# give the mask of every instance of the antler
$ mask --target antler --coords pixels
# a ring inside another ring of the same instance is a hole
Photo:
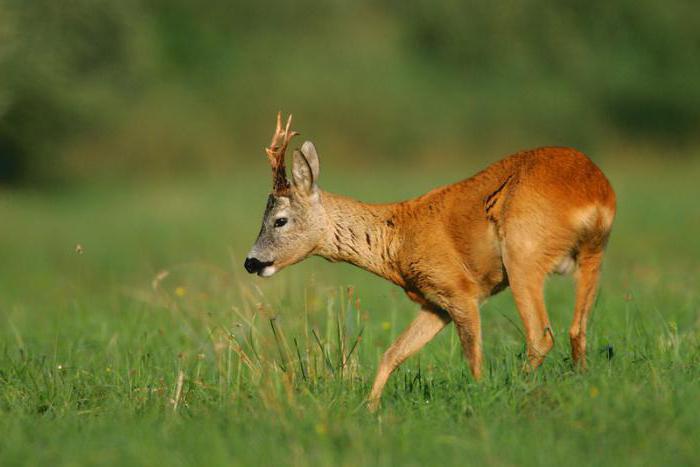
[[[276,129],[269,147],[265,149],[272,169],[273,177],[273,193],[277,195],[287,194],[290,185],[286,178],[285,159],[285,154],[288,144],[293,137],[300,134],[294,131],[290,131],[292,119],[292,115],[289,115],[286,125],[283,130],[282,126],[281,111],[277,115]]]

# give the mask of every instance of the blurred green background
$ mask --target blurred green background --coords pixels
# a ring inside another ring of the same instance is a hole
[[[541,1],[468,2],[423,0],[251,2],[211,0],[197,2],[181,0],[1,0],[0,5],[0,182],[35,184],[100,178],[165,177],[182,174],[223,174],[263,164],[262,146],[267,143],[276,110],[295,113],[298,130],[318,143],[324,159],[339,167],[364,167],[371,164],[426,165],[455,159],[488,161],[519,149],[541,145],[573,145],[600,160],[633,154],[635,159],[652,156],[692,158],[700,140],[700,8],[688,1],[549,2]]]

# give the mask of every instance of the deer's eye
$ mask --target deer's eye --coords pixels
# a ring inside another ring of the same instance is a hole
[[[287,224],[288,220],[286,217],[282,217],[275,220],[274,225],[275,228],[281,227]]]

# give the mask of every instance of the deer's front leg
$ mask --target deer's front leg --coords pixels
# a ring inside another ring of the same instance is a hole
[[[451,277],[458,277],[459,281],[446,281],[438,285],[432,285],[431,290],[427,291],[426,295],[448,313],[455,324],[458,335],[460,339],[465,357],[469,364],[471,372],[475,380],[480,380],[482,373],[482,347],[481,324],[479,306],[479,289],[469,280],[455,274]]]
[[[465,297],[457,301],[452,301],[448,309],[451,317],[455,323],[456,328],[463,348],[464,355],[469,363],[471,372],[475,380],[479,380],[482,375],[482,344],[481,325],[479,308],[479,304],[476,298]]]
[[[404,361],[423,347],[450,322],[450,316],[440,309],[423,306],[418,315],[409,326],[397,339],[384,354],[378,369],[368,401],[369,411],[375,411],[378,406],[383,389],[391,373]]]

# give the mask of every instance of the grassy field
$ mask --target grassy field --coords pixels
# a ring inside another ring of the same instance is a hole
[[[567,332],[574,302],[570,278],[552,278],[546,296],[557,342],[543,368],[531,376],[521,373],[524,344],[521,327],[508,290],[483,306],[486,378],[478,385],[471,380],[452,327],[392,376],[379,413],[370,415],[362,405],[381,353],[414,315],[415,308],[398,289],[362,271],[313,259],[266,280],[246,275],[241,263],[257,232],[268,186],[268,170],[235,173],[227,178],[113,185],[98,183],[68,190],[0,191],[0,465],[361,465],[565,465],[689,465],[698,463],[700,396],[700,249],[699,164],[690,160],[675,163],[603,165],[618,192],[619,212],[589,333],[589,371],[583,374],[571,370]],[[472,173],[478,165],[396,173],[382,170],[340,174],[324,166],[323,187],[373,201],[390,201],[419,194],[431,187]]]

